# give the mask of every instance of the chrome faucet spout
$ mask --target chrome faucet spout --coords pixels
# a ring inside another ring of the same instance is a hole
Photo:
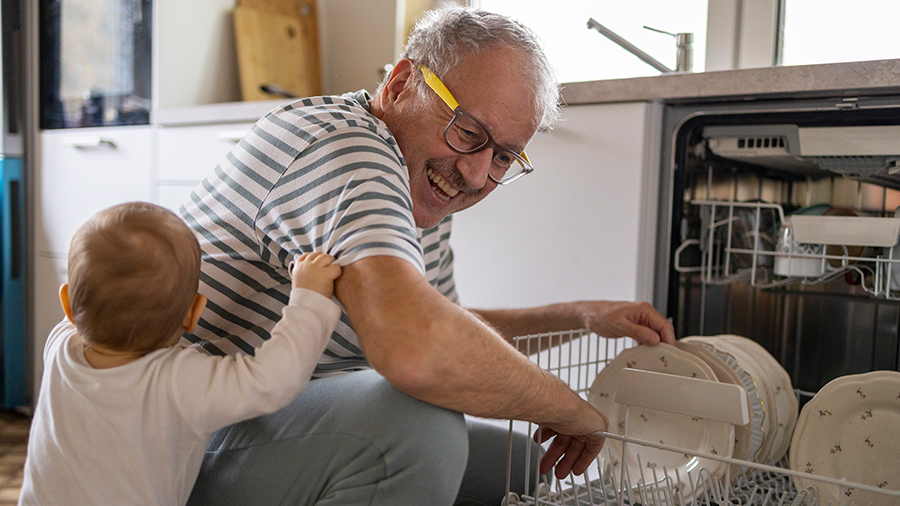
[[[628,41],[592,18],[587,21],[587,28],[596,30],[603,35],[636,56],[649,65],[664,73],[676,72],[660,62]]]

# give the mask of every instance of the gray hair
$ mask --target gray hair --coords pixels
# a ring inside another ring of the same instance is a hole
[[[412,31],[402,57],[427,67],[439,76],[444,76],[466,56],[486,50],[495,45],[500,44],[521,52],[526,59],[522,70],[534,78],[534,97],[541,115],[540,128],[551,128],[560,118],[560,89],[555,70],[551,65],[536,34],[529,28],[507,16],[471,8],[450,5],[445,7],[427,12]],[[415,77],[419,94],[425,94],[424,80]]]

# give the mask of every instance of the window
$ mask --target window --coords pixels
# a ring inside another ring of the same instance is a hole
[[[508,14],[535,30],[544,43],[550,61],[556,66],[561,82],[569,82],[660,75],[658,71],[596,31],[587,29],[587,22],[591,17],[673,70],[676,66],[676,45],[674,37],[645,29],[644,25],[671,33],[689,32],[694,34],[693,51],[693,71],[704,70],[706,40],[707,0],[632,0],[628,2],[599,2],[595,0],[557,0],[553,2],[536,2],[517,0],[473,0],[475,4],[486,10]]]
[[[511,15],[535,30],[543,41],[551,61],[557,68],[561,82],[653,76],[659,72],[594,30],[587,29],[588,18],[594,19],[670,68],[675,68],[676,47],[673,37],[644,29],[644,25],[671,33],[686,32],[694,33],[693,52],[693,72],[773,66],[777,61],[783,65],[799,65],[900,58],[900,45],[896,40],[896,20],[900,19],[900,0],[702,0],[634,0],[627,2],[587,0],[557,0],[553,2],[536,2],[517,0],[468,0],[484,9]]]
[[[900,44],[897,40],[896,28],[900,13],[900,3],[895,0],[856,0],[849,2],[842,0],[784,0],[783,42],[782,65],[814,64],[900,58]]]

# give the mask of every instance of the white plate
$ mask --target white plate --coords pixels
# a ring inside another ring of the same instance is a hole
[[[768,444],[763,446],[767,449],[760,457],[760,462],[771,463],[777,462],[784,454],[776,455],[786,441],[784,426],[789,419],[790,411],[789,401],[781,393],[783,389],[780,381],[764,357],[754,349],[750,348],[746,341],[740,341],[729,335],[721,335],[716,337],[725,340],[729,345],[735,347],[738,353],[743,353],[743,360],[752,362],[752,367],[756,367],[759,375],[754,375],[766,390],[770,417],[767,426],[769,431],[767,434]]]
[[[758,454],[754,459],[759,463],[771,463],[772,449],[778,438],[776,399],[774,381],[766,368],[754,357],[727,339],[717,336],[713,337],[716,347],[733,355],[742,369],[755,381],[758,390],[761,394],[760,398],[765,409],[765,415],[763,421],[763,430],[764,438]]]
[[[769,378],[774,388],[777,426],[770,458],[774,462],[780,461],[787,452],[799,412],[799,403],[789,375],[781,365],[762,345],[751,339],[742,336],[732,335],[720,335],[722,337],[743,348],[743,350],[759,361],[762,366],[767,369],[770,374]]]
[[[676,341],[676,347],[695,355],[709,365],[720,383],[732,384],[740,386],[744,386],[739,374],[710,348],[698,342],[687,342],[683,340]],[[744,426],[735,426],[735,440],[733,454],[733,458],[747,460],[751,454],[751,442],[753,429],[752,418],[751,422]],[[732,466],[731,479],[736,479],[740,472],[740,466]],[[748,412],[752,413],[752,404],[748,395],[747,407]]]
[[[720,343],[725,342],[709,336],[692,336],[681,339],[681,341],[694,342],[705,346],[713,352],[737,373],[748,394],[751,404],[751,423],[752,427],[751,440],[750,460],[757,462],[763,451],[763,444],[766,438],[768,430],[766,426],[767,415],[766,411],[767,405],[766,394],[760,390],[761,386],[752,375],[752,371],[743,369],[746,365],[732,352],[723,348]]]
[[[790,466],[792,470],[841,479],[894,491],[900,490],[900,394],[900,373],[892,371],[877,371],[868,373],[841,377],[826,384],[813,399],[806,404],[800,414],[790,447]],[[805,478],[793,478],[798,489],[814,486],[819,490],[820,504],[843,504],[840,500],[852,499],[853,504],[881,506],[896,506],[899,499],[852,488],[842,492],[840,487]]]
[[[614,401],[620,370],[629,368],[716,381],[715,374],[707,364],[697,357],[670,345],[661,344],[657,346],[640,346],[624,350],[599,372],[588,393],[588,400],[609,418],[609,432],[701,453],[730,457],[733,452],[733,440],[729,435],[729,424],[705,419],[638,407],[629,410]],[[696,482],[701,467],[709,471],[714,478],[721,478],[726,473],[727,465],[716,460],[696,457],[692,455],[633,444],[628,445],[623,461],[622,442],[608,438],[600,458],[603,466],[613,468],[620,478],[625,471],[629,487],[635,487],[662,478],[664,469],[673,480],[675,486],[687,496],[692,493],[703,493],[704,483],[694,489],[689,480]],[[626,410],[629,414],[626,425]]]

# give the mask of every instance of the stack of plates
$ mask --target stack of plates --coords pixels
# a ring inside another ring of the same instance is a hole
[[[793,477],[797,490],[812,486],[818,489],[821,504],[842,504],[851,499],[853,504],[880,506],[897,505],[898,498],[850,487],[844,488],[815,480],[813,475],[841,479],[890,491],[900,491],[900,438],[897,433],[900,426],[900,373],[892,371],[877,371],[868,373],[840,377],[826,384],[813,399],[804,406],[790,444],[790,466],[792,470],[809,473],[811,478]]]
[[[768,463],[780,460],[787,452],[798,413],[798,404],[788,375],[776,360],[761,346],[749,339],[739,336],[724,335],[712,337],[695,336],[680,340],[677,345],[641,346],[625,350],[600,371],[588,393],[588,400],[610,419],[609,432],[704,454]],[[626,428],[625,407],[614,401],[619,374],[624,367],[691,377],[742,386],[747,392],[751,422],[745,426],[735,426],[733,438],[729,435],[730,426],[723,422],[635,407],[631,409]],[[714,478],[723,479],[728,471],[733,479],[741,470],[713,459],[695,457],[688,454],[630,444],[623,456],[621,442],[609,439],[601,457],[604,466],[613,470],[620,476],[624,471],[631,487],[661,479],[663,467],[671,478],[679,475],[676,486],[687,493],[702,493],[689,482],[688,471],[696,486],[698,472],[703,468]]]
[[[705,347],[728,365],[741,379],[750,397],[753,415],[750,429],[751,433],[751,451],[746,460],[762,463],[774,463],[780,461],[787,453],[799,411],[799,404],[789,376],[785,370],[771,354],[755,341],[744,337],[732,335],[721,335],[717,336],[693,336],[680,340],[686,343],[695,343]]]
[[[693,354],[669,345],[651,347],[641,346],[624,350],[598,374],[588,393],[588,400],[609,418],[609,432],[659,444],[693,451],[697,453],[729,457],[733,456],[734,446],[727,423],[639,407],[631,408],[626,422],[626,407],[615,402],[616,390],[621,370],[628,368],[715,381],[716,374],[709,365]],[[620,441],[609,438],[600,457],[602,465],[633,487],[661,482],[666,475],[673,480],[674,490],[680,490],[687,494],[702,494],[706,483],[696,484],[700,468],[708,470],[714,477],[724,476],[729,465],[713,459],[697,457],[690,454],[637,445],[629,445],[623,455],[623,446]]]

